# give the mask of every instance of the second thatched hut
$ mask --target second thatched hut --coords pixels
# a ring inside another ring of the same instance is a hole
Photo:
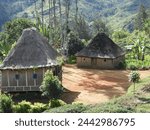
[[[94,37],[88,45],[87,47],[86,47],[82,50],[76,54],[77,60],[77,66],[80,67],[92,68],[101,69],[114,69],[116,68],[123,63],[125,56],[125,52],[116,44],[105,34],[103,33],[99,33]]]

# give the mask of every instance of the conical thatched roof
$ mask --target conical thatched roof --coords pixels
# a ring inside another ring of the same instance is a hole
[[[46,67],[50,66],[57,65],[57,63],[56,59],[58,55],[58,54],[49,44],[47,39],[42,36],[37,32],[35,28],[30,28],[24,30],[21,36],[17,42],[16,46],[12,49],[8,55],[4,60],[2,65],[0,68],[3,69],[21,69],[39,67]]]
[[[96,35],[91,41],[88,45],[87,47],[86,47],[78,53],[77,52],[76,56],[81,57],[79,56],[85,57],[106,58],[115,58],[125,54],[125,52],[117,45],[105,34],[104,33],[100,33]]]

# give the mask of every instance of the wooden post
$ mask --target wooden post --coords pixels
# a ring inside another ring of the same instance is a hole
[[[17,79],[17,88],[19,85],[19,79]],[[17,70],[17,76],[19,74]]]
[[[9,69],[7,72],[7,77],[8,87],[10,87],[10,80],[9,73]]]
[[[27,74],[28,74],[26,69],[26,86],[27,88],[28,86],[28,75]]]
[[[43,80],[44,78],[45,72],[45,68],[43,68]]]
[[[36,79],[34,79],[34,86],[36,86]],[[35,75],[35,71],[34,69],[34,73]]]

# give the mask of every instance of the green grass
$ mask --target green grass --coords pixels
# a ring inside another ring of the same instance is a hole
[[[68,104],[64,106],[51,109],[45,111],[45,112],[50,113],[80,113],[88,109],[88,107],[80,103],[81,104]]]
[[[149,113],[150,111],[150,104],[139,104],[138,106],[137,104],[136,111],[136,112],[143,113]]]
[[[140,82],[135,84],[136,86],[135,85],[135,90],[137,93],[140,89],[144,88],[142,87],[148,84],[150,84],[150,77],[148,77],[144,79],[139,81]],[[133,83],[128,89],[127,94],[128,94],[132,95],[133,93],[134,87]]]

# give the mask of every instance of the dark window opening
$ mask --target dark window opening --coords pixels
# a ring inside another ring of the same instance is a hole
[[[15,76],[16,80],[19,80],[20,77],[19,74],[16,74]]]
[[[33,79],[37,79],[37,74],[34,73],[33,75]]]
[[[104,62],[106,62],[106,59],[104,59]]]

